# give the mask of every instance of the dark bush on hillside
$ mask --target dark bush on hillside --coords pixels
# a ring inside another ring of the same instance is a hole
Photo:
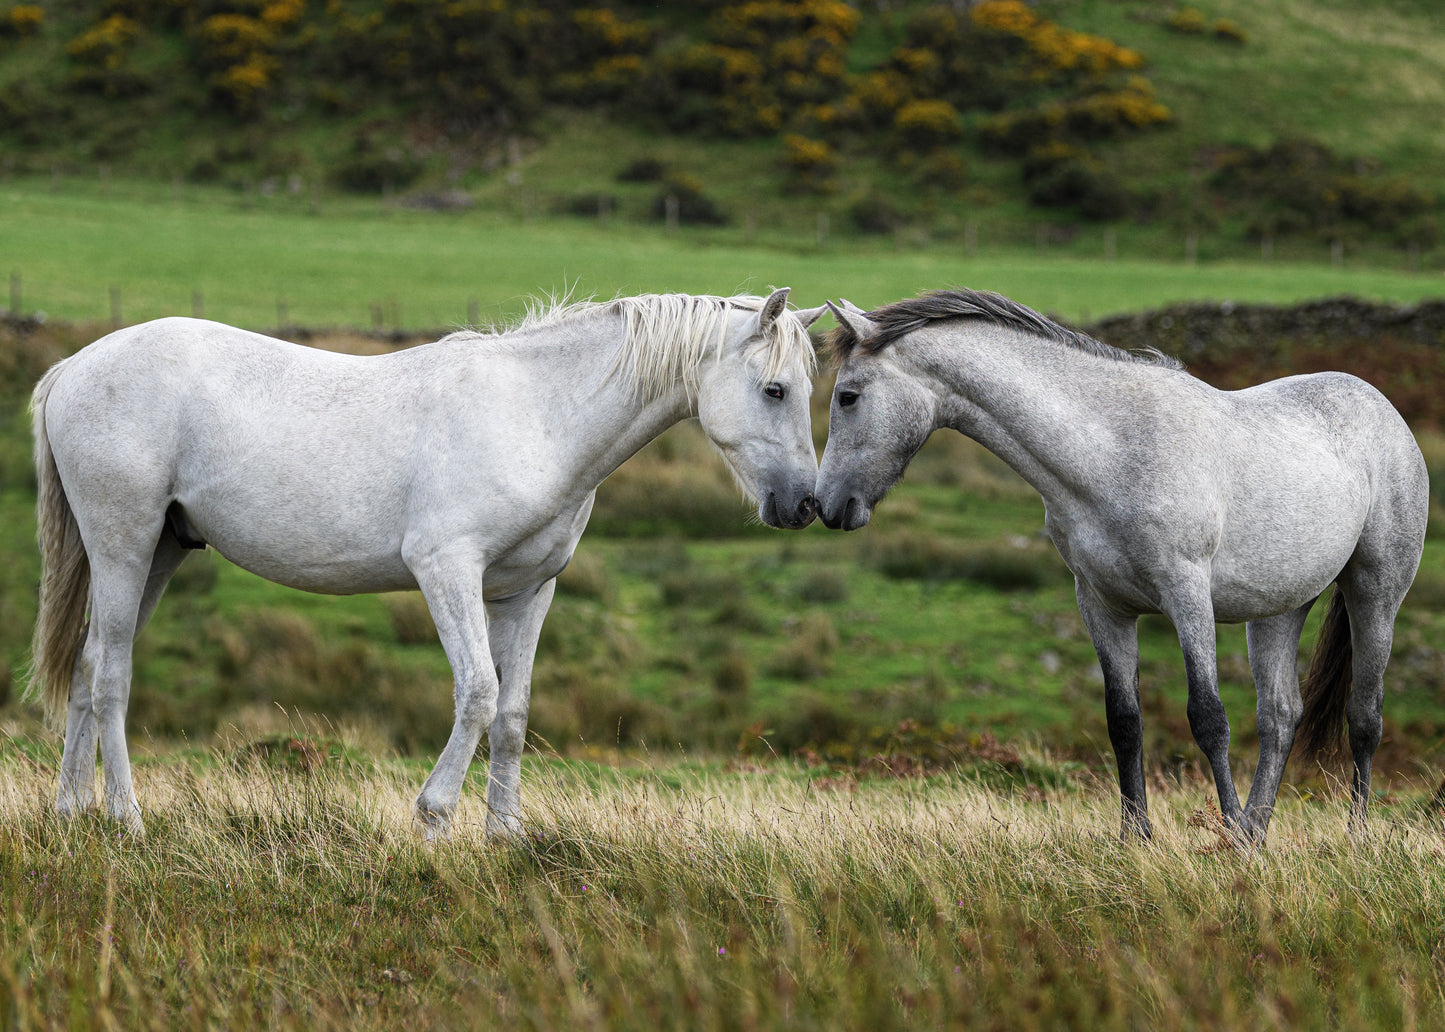
[[[677,174],[667,178],[655,198],[652,207],[653,217],[659,220],[668,219],[670,204],[676,204],[676,219],[683,224],[724,225],[730,221],[725,211],[711,198],[704,193],[702,184],[695,176]]]
[[[1071,160],[1055,165],[1028,180],[1029,199],[1032,204],[1045,207],[1073,207],[1086,218],[1094,220],[1109,220],[1119,218],[1127,214],[1130,208],[1130,197],[1127,190],[1094,162],[1086,160]]]
[[[344,189],[360,193],[381,193],[385,191],[405,188],[417,179],[423,170],[423,162],[408,147],[399,143],[380,143],[370,133],[358,136],[351,153],[338,164],[334,173],[335,182]]]
[[[887,234],[893,232],[905,223],[905,218],[886,195],[878,193],[870,193],[852,203],[849,208],[849,217],[854,226],[862,232],[870,234]]]
[[[651,157],[642,157],[632,161],[619,172],[616,177],[619,182],[631,182],[638,183],[659,182],[665,177],[667,169],[665,163],[659,159]]]
[[[1218,156],[1210,183],[1221,203],[1245,209],[1255,234],[1316,232],[1338,235],[1342,224],[1352,224],[1379,233],[1390,233],[1403,241],[1428,242],[1424,237],[1416,239],[1414,233],[1431,234],[1424,224],[1432,221],[1438,206],[1434,197],[1400,177],[1383,177],[1371,161],[1341,157],[1323,144],[1309,139],[1284,139],[1266,148],[1237,147]]]

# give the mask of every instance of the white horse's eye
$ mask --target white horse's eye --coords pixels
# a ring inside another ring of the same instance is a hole
[[[837,399],[840,406],[845,407],[851,406],[858,400],[859,396],[858,392],[842,390],[837,393]]]
[[[784,386],[776,382],[769,382],[764,389],[765,393],[770,397],[776,399],[783,399],[786,394],[786,390]]]

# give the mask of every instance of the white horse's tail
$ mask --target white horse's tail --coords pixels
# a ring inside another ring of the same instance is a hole
[[[90,565],[78,527],[60,479],[46,430],[45,415],[46,401],[63,368],[64,363],[57,363],[43,376],[32,395],[34,453],[38,485],[37,523],[42,565],[38,612],[32,644],[31,664],[25,697],[43,702],[47,720],[57,726],[63,723],[76,656],[86,634],[86,612],[90,586]]]

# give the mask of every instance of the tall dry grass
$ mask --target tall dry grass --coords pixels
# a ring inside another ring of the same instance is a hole
[[[746,1028],[1406,1028],[1439,1026],[1445,878],[1440,827],[1404,804],[1382,818],[1367,843],[1346,840],[1341,803],[1287,800],[1266,851],[1250,855],[1222,847],[1196,790],[1155,791],[1157,841],[1145,847],[1119,844],[1112,786],[1077,782],[996,792],[955,777],[828,782],[794,766],[728,772],[671,762],[615,768],[532,758],[524,777],[530,836],[516,845],[482,840],[481,784],[470,786],[454,841],[429,849],[410,838],[407,809],[421,771],[299,739],[278,749],[247,748],[143,762],[137,775],[149,833],[137,841],[101,819],[61,823],[48,810],[54,759],[11,742],[0,765],[0,1023],[17,1028]]]

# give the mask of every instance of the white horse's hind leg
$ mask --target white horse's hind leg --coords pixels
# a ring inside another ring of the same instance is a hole
[[[490,762],[487,798],[487,833],[495,837],[510,837],[520,834],[522,828],[520,814],[520,761],[525,744],[530,698],[530,683],[538,638],[555,590],[555,580],[549,580],[529,596],[496,604],[491,607],[490,638],[500,682],[497,712],[489,732]]]
[[[87,632],[87,639],[77,656],[70,693],[56,807],[61,815],[68,816],[91,808],[95,803],[94,787],[97,738],[97,722],[92,702],[91,685],[94,674],[94,657],[90,646],[91,638]],[[153,613],[168,582],[188,553],[169,532],[163,532],[157,544],[136,620],[135,635],[139,634]]]
[[[104,770],[107,813],[136,832],[143,831],[140,811],[133,788],[125,734],[125,720],[131,684],[132,647],[148,573],[148,564],[128,564],[120,561],[92,558],[91,622],[85,651],[93,673],[91,694]]]
[[[90,638],[89,633],[77,655],[72,676],[67,711],[64,743],[57,789],[56,810],[61,816],[68,817],[92,808],[95,804],[95,779],[97,730],[91,695],[91,682],[93,675],[93,663],[90,657]]]
[[[482,591],[482,562],[463,556],[432,556],[412,567],[431,612],[454,675],[455,718],[449,740],[415,801],[414,822],[417,831],[428,841],[447,838],[466,775],[484,730],[492,723],[497,709],[498,682],[490,650]]]
[[[1250,665],[1257,691],[1257,724],[1260,743],[1259,761],[1245,808],[1244,828],[1257,845],[1264,842],[1281,782],[1303,711],[1297,667],[1298,646],[1303,627],[1314,600],[1298,609],[1271,617],[1248,622],[1246,630]]]

